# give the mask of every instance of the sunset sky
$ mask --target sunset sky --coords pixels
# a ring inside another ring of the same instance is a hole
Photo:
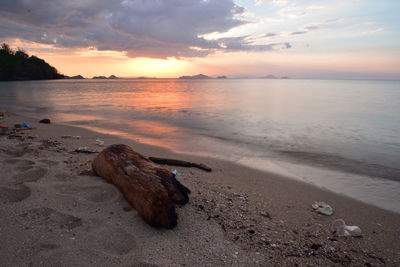
[[[88,77],[113,74],[123,77],[149,76],[172,77],[202,73],[208,75],[227,75],[231,77],[253,77],[271,74],[296,78],[357,78],[400,79],[400,0],[235,0],[74,0],[0,0],[0,41],[23,49],[44,59],[66,75],[82,75]]]

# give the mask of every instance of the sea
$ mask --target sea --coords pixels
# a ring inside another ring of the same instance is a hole
[[[0,82],[0,109],[36,118],[49,118],[54,122],[86,128],[101,133],[108,133],[152,145],[160,146],[181,153],[186,153],[227,160],[250,167],[279,174],[308,183],[396,212],[400,212],[400,81],[372,80],[319,80],[297,79],[216,79],[194,80],[166,79],[135,79],[89,80],[64,80]]]

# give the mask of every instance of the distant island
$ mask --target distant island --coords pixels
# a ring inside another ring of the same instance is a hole
[[[64,79],[86,79],[81,75],[77,75],[75,76],[64,76]]]
[[[215,77],[218,79],[227,79],[227,76],[223,75]]]
[[[262,79],[288,79],[290,78],[286,76],[280,77],[278,77],[274,75],[269,74],[271,75],[264,76],[259,78]]]
[[[142,76],[133,78],[131,79],[157,79],[157,77],[151,77]]]
[[[270,75],[272,74],[268,75],[260,78],[267,79],[275,79],[279,78],[274,75]]]
[[[12,50],[8,44],[3,43],[0,48],[0,81],[32,80],[61,79],[65,77],[57,71],[57,69],[48,64],[44,60],[32,55],[31,57],[24,51],[21,48],[16,51]]]
[[[178,78],[180,79],[212,79],[212,78],[206,75],[200,74],[196,75],[190,76],[182,76]]]
[[[91,78],[93,79],[118,79],[120,78],[114,75],[112,75],[108,77],[104,76],[95,76]]]

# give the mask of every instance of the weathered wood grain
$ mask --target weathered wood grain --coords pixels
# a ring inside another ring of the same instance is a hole
[[[153,226],[159,226],[171,229],[177,225],[177,215],[175,209],[175,204],[184,205],[189,201],[188,195],[191,191],[175,179],[175,175],[171,172],[159,166],[133,150],[128,146],[119,144],[109,146],[96,156],[92,164],[93,171],[98,175],[117,186],[127,200],[137,211],[143,219]]]

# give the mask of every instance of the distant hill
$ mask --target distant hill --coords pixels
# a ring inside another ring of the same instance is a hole
[[[120,78],[114,75],[112,75],[107,78],[106,76],[95,76],[91,78],[93,79],[118,79]]]
[[[260,77],[262,79],[288,79],[290,78],[286,76],[278,77],[274,75],[266,75],[268,76]]]
[[[77,76],[64,76],[64,79],[86,79],[84,77],[80,75],[75,75]]]
[[[134,79],[157,79],[157,77],[151,77],[142,76],[133,78]]]
[[[215,77],[218,79],[227,79],[227,76],[223,75]]]
[[[201,74],[197,74],[199,75],[187,76],[182,76],[178,78],[180,79],[211,79],[211,77]]]
[[[10,48],[8,44],[3,43],[0,48],[0,81],[28,80],[36,80],[55,79],[59,79],[64,78],[64,75],[58,73],[57,69],[48,64],[44,60],[32,55],[31,57],[24,51],[20,49],[14,51]]]
[[[279,78],[273,75],[268,75],[260,78],[267,79],[275,79]]]

